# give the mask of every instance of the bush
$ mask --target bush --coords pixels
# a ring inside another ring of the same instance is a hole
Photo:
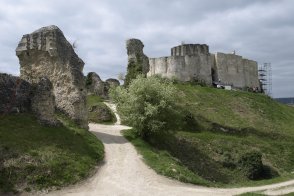
[[[175,91],[173,86],[170,81],[162,79],[158,77],[151,77],[145,78],[140,74],[136,79],[132,80],[128,88],[119,87],[115,89],[111,90],[110,96],[117,104],[118,110],[122,117],[122,121],[133,127],[136,131],[137,135],[145,139],[150,135],[154,133],[160,133],[161,131],[166,129],[169,114],[171,113],[174,99]]]
[[[259,179],[262,175],[263,171],[262,154],[258,152],[252,151],[254,152],[248,152],[241,156],[240,160],[239,161],[239,165],[244,172],[247,178],[254,180]]]

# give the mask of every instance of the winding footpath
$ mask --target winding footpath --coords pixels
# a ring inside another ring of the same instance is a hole
[[[69,187],[59,191],[50,192],[48,195],[64,196],[68,195],[73,196],[157,196],[161,195],[168,196],[213,195],[237,195],[242,193],[258,191],[268,195],[279,195],[294,192],[294,180],[281,183],[257,187],[250,187],[226,189],[212,188],[198,186],[182,183],[157,174],[144,163],[141,156],[136,151],[134,147],[121,135],[120,131],[130,127],[120,125],[119,115],[117,116],[118,122],[114,125],[89,124],[90,131],[98,137],[103,143],[105,147],[105,158],[104,162],[95,174],[90,179],[71,187]],[[116,110],[114,104],[106,103],[116,114]]]

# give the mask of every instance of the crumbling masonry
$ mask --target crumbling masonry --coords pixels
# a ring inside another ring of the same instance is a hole
[[[86,100],[86,93],[83,73],[82,72],[84,63],[76,54],[71,44],[67,41],[62,32],[57,26],[50,26],[44,27],[32,33],[23,36],[16,49],[16,55],[18,56],[20,64],[20,78],[32,84],[37,84],[41,82],[45,88],[50,88],[51,83],[53,88],[53,93],[55,97],[55,105],[58,110],[66,114],[82,127],[88,127],[87,119]],[[45,89],[39,86],[39,90],[45,94],[37,99],[44,102],[46,96]],[[52,97],[48,95],[48,101],[52,102]],[[45,104],[38,103],[39,107],[40,106]]]
[[[247,87],[253,88],[260,87],[258,76],[258,66],[256,61],[245,59],[238,55],[232,54],[217,53],[212,55],[209,51],[209,46],[205,44],[182,44],[171,49],[171,56],[155,58],[149,58],[149,71],[146,76],[159,75],[160,76],[185,82],[190,81],[197,81],[202,82],[208,85],[212,85],[214,82],[221,83],[225,85],[231,85],[232,87],[241,89]],[[131,46],[127,45],[129,51]]]

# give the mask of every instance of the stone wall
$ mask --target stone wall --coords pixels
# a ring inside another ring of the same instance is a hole
[[[17,77],[10,75],[2,73],[0,73],[0,112],[1,114],[14,113],[23,112],[27,112],[31,111],[31,101],[30,99],[32,91],[32,87],[31,84]]]
[[[34,90],[33,94],[31,98],[32,110],[33,112],[37,117],[41,123],[41,124],[50,125],[58,125],[59,123],[57,119],[56,119],[54,115],[55,111],[55,98],[53,92],[53,88],[52,84],[48,79],[44,77],[45,78],[40,78],[38,83],[34,85]]]
[[[86,93],[83,73],[82,73],[84,62],[78,57],[70,43],[68,42],[59,28],[55,26],[47,26],[49,27],[44,27],[30,34],[24,35],[19,43],[18,47],[16,49],[16,55],[19,57],[21,78],[31,83],[38,83],[40,77],[47,77],[53,85],[53,92],[55,96],[56,105],[57,109],[63,112],[83,127],[88,127],[87,122],[86,99]]]
[[[245,80],[246,87],[260,87],[260,85],[258,77],[258,65],[256,61],[245,59],[243,59],[244,70]]]
[[[0,74],[0,114],[4,115],[11,113],[22,113],[33,112],[38,119],[42,124],[51,125],[55,126],[59,124],[54,115],[55,105],[55,101],[54,96],[52,90],[52,85],[50,81],[46,78],[40,78],[38,83],[32,84],[18,77],[13,76],[6,74]]]
[[[219,52],[215,54],[215,62],[213,66],[214,77],[213,75],[213,77],[215,81],[221,81],[221,83],[231,85],[238,88],[251,87],[259,87],[258,74],[258,67],[257,62],[251,60],[243,59],[242,56],[237,55],[233,54],[229,54],[219,53]]]
[[[210,54],[208,45],[203,44],[185,44],[171,48],[171,57],[149,58],[150,70],[147,75],[149,76],[156,75],[161,75],[162,77],[173,78],[186,82],[189,81],[198,81],[206,83],[208,85],[212,85],[213,82],[220,82],[223,84],[231,85],[237,88],[252,87],[250,88],[259,87],[258,74],[258,67],[257,62],[251,60],[245,59],[238,55],[232,54],[226,54],[222,53]]]
[[[150,69],[148,76],[156,75],[160,75],[163,77],[171,78],[175,78],[181,81],[185,82],[195,80],[203,82],[208,85],[212,85],[211,67],[213,63],[213,57],[209,53],[208,45],[191,44],[189,45],[183,45],[175,47],[171,49],[172,56],[168,57],[152,58],[149,59]]]
[[[209,49],[208,45],[204,44],[184,44],[172,48],[171,51],[171,56],[179,56],[192,55],[205,54],[209,54]]]

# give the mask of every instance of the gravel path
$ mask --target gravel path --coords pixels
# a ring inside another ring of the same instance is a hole
[[[120,125],[120,119],[117,124],[113,125],[89,124],[90,131],[98,137],[103,143],[105,147],[105,162],[94,176],[80,184],[57,191],[49,193],[49,195],[56,195],[63,196],[67,195],[88,196],[152,196],[165,195],[169,196],[210,195],[233,195],[255,191],[262,191],[269,195],[277,195],[289,193],[294,191],[294,180],[276,184],[259,187],[251,187],[227,189],[210,188],[181,183],[156,174],[154,171],[144,164],[142,157],[138,154],[133,146],[121,135],[120,131],[130,127]],[[115,106],[111,104],[107,103],[108,106],[115,110]]]

